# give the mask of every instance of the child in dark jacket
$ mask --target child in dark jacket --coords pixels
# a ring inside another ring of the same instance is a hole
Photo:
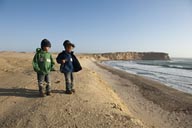
[[[78,60],[73,53],[72,50],[75,46],[76,45],[72,44],[69,40],[65,40],[67,41],[64,41],[63,45],[65,49],[65,50],[58,55],[56,59],[57,61],[57,63],[61,64],[60,69],[61,72],[65,74],[64,75],[66,83],[66,94],[71,94],[75,92],[74,85],[73,80],[74,82],[73,72],[77,72],[81,70],[82,69],[80,64]]]
[[[37,72],[38,85],[39,87],[40,96],[44,97],[43,87],[43,83],[45,80],[46,84],[46,94],[49,95],[50,95],[51,89],[50,72],[53,71],[54,71],[54,64],[55,64],[53,60],[52,55],[48,52],[51,47],[51,43],[46,39],[42,40],[41,44],[41,48],[38,48],[36,49],[36,53],[33,59],[33,67],[35,72]]]

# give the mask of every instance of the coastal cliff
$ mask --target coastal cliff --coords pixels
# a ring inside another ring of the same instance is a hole
[[[153,52],[117,52],[113,53],[107,53],[97,54],[93,54],[94,56],[94,58],[101,60],[170,60],[170,58],[168,54],[167,53]]]

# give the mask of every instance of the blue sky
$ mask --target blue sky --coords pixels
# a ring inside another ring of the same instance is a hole
[[[158,52],[167,52],[173,57],[192,57],[192,0],[0,0],[0,50],[23,51],[34,51],[39,46],[42,39],[45,38],[49,39],[52,43],[52,47],[51,51],[60,51],[63,49],[62,44],[64,40],[68,39],[76,45],[75,51],[84,53],[91,52],[107,52],[128,51],[147,52],[151,51]]]

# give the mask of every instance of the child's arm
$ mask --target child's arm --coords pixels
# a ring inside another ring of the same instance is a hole
[[[51,56],[51,70],[54,71],[55,71],[54,67],[55,63],[52,57],[52,54]]]
[[[38,57],[36,53],[33,59],[33,63],[32,61],[34,71],[39,72],[40,70],[38,63]]]
[[[66,62],[65,57],[64,59],[61,52],[57,57],[56,60],[58,64],[64,64]]]

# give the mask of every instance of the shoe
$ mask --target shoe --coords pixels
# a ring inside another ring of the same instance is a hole
[[[72,91],[68,90],[67,89],[66,94],[72,94]]]
[[[47,91],[49,92],[46,92],[46,94],[47,96],[51,96],[51,92]]]
[[[75,89],[72,89],[71,92],[75,93]]]
[[[44,93],[41,91],[40,92],[40,97],[45,97]]]

